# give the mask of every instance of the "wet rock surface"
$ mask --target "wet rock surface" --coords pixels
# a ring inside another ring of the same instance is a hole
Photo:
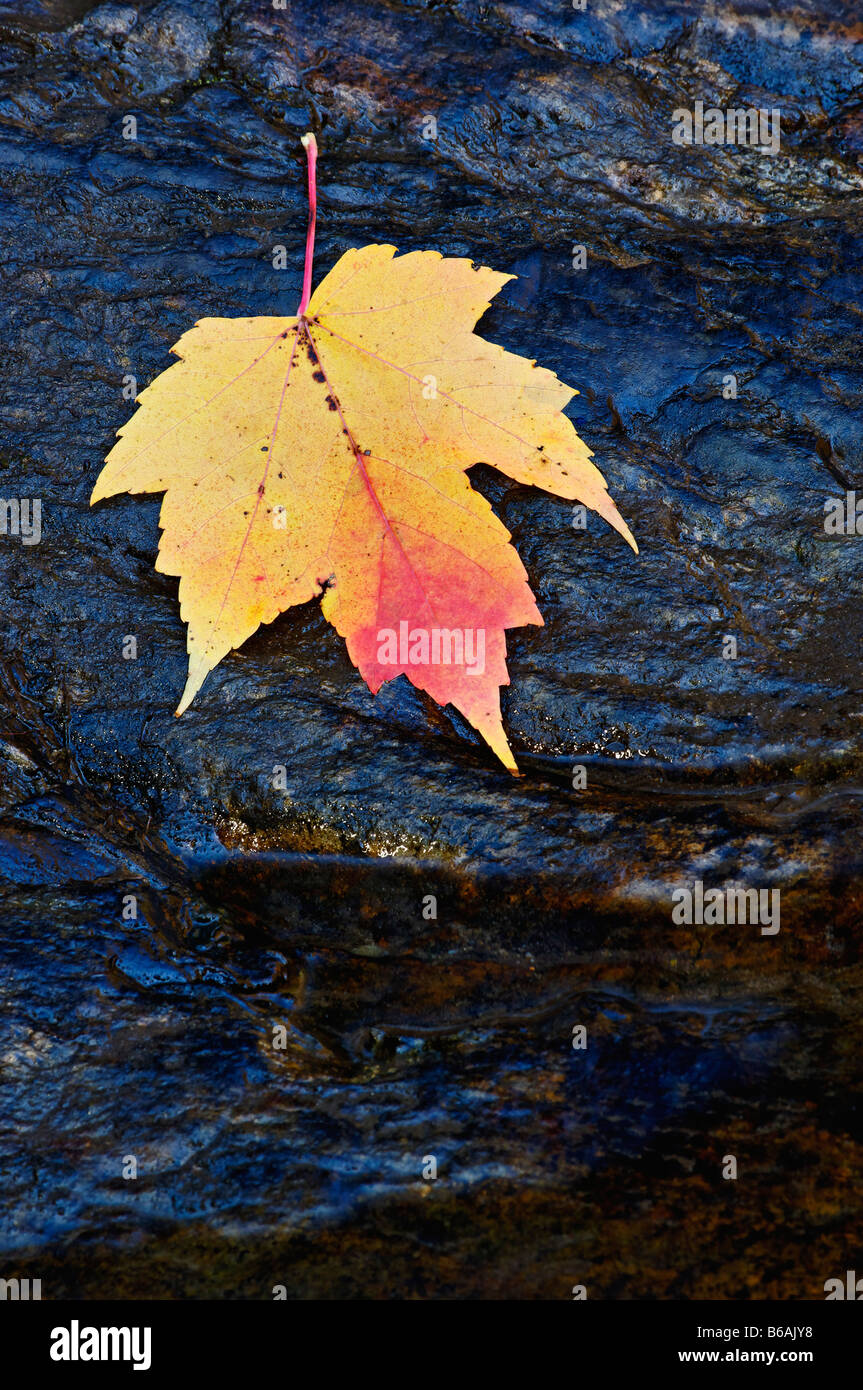
[[[852,1266],[861,1231],[861,537],[824,532],[824,500],[863,486],[861,411],[863,28],[852,3],[640,4],[362,4],[88,5],[85,0],[0,3],[1,494],[42,500],[41,542],[0,536],[0,903],[0,1163],[5,1197],[0,1271],[43,1278],[46,1296],[269,1297],[276,1283],[296,1297],[564,1297],[581,1282],[595,1298],[822,1298],[824,1280]],[[596,518],[574,530],[571,505],[476,467],[472,477],[513,533],[547,625],[511,633],[504,720],[524,778],[510,779],[464,723],[398,680],[372,699],[315,603],[285,615],[221,664],[182,720],[173,717],[187,662],[174,581],[155,573],[158,498],[87,503],[101,461],[131,408],[123,378],[142,386],[170,363],[169,346],[204,315],[294,312],[306,235],[301,133],[312,127],[321,147],[317,276],[350,246],[376,241],[470,257],[516,275],[481,324],[483,335],[552,368],[580,390],[571,412],[642,547],[638,559]],[[672,924],[671,891],[696,879],[782,890],[782,931]],[[781,150],[674,145],[672,112],[696,103],[781,109]],[[737,1155],[739,1180],[721,1180],[724,1155]],[[437,1157],[439,1179],[422,1181],[423,1156]],[[273,790],[273,765],[286,765],[287,792]],[[587,1050],[571,1048],[575,1025],[588,1027]],[[137,636],[138,659],[121,658],[125,635]],[[273,246],[286,247],[288,270],[273,270]]]

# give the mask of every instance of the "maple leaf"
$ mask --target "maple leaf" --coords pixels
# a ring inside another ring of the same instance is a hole
[[[374,244],[347,251],[311,295],[316,203],[316,144],[306,135],[310,207],[302,297],[295,317],[203,318],[172,348],[179,359],[138,396],[139,410],[121,430],[93,490],[91,504],[119,492],[164,492],[157,571],[179,577],[180,614],[188,626],[189,674],[177,713],[185,711],[210,671],[259,627],[290,607],[323,593],[322,608],[372,692],[401,673],[440,704],[456,706],[511,771],[517,771],[500,719],[500,686],[507,684],[505,630],[543,622],[509,533],[465,474],[477,462],[595,510],[638,550],[584,444],[562,411],[575,393],[551,372],[474,334],[473,327],[510,276],[429,250],[398,255],[395,246]]]

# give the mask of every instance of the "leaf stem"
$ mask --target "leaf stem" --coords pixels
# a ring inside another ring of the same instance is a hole
[[[317,145],[314,133],[307,133],[300,140],[307,152],[308,178],[309,215],[306,243],[304,273],[302,293],[297,312],[297,318],[303,318],[311,295],[312,272],[314,249],[316,214],[316,171]]]

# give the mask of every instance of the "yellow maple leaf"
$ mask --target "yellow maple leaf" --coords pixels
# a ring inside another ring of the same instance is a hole
[[[311,295],[316,198],[314,136],[307,136],[310,205],[303,292],[296,317],[203,318],[172,349],[180,359],[138,395],[139,410],[122,429],[92,492],[91,504],[119,492],[164,492],[157,570],[178,577],[181,615],[188,626],[189,675],[177,712],[184,712],[217,662],[278,614],[323,592],[322,611],[346,641],[349,655],[374,693],[397,674],[463,713],[510,770],[517,771],[501,722],[499,688],[507,683],[505,629],[542,621],[509,533],[464,474],[476,462],[596,510],[638,550],[582,440],[562,411],[575,393],[551,372],[476,336],[472,328],[510,276],[429,250],[398,255],[395,247],[375,244],[347,251]]]

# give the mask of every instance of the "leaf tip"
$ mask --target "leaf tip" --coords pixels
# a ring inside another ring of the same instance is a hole
[[[501,724],[498,719],[495,727],[485,727],[479,726],[479,731],[491,749],[506,769],[515,777],[522,777]]]
[[[611,496],[606,491],[598,500],[590,504],[603,518],[630,546],[636,555],[639,554],[638,546],[630,529],[618,510]]]
[[[639,555],[639,548],[635,539],[628,526],[618,514],[618,519],[620,523],[616,528],[629,545],[635,554]]]
[[[190,674],[179,703],[175,711],[175,717],[181,717],[189,707],[203,680],[203,677],[199,679],[193,684],[193,679]]]
[[[105,469],[103,468],[92,489],[88,505],[92,506],[113,494],[111,490],[106,484],[104,480]]]

